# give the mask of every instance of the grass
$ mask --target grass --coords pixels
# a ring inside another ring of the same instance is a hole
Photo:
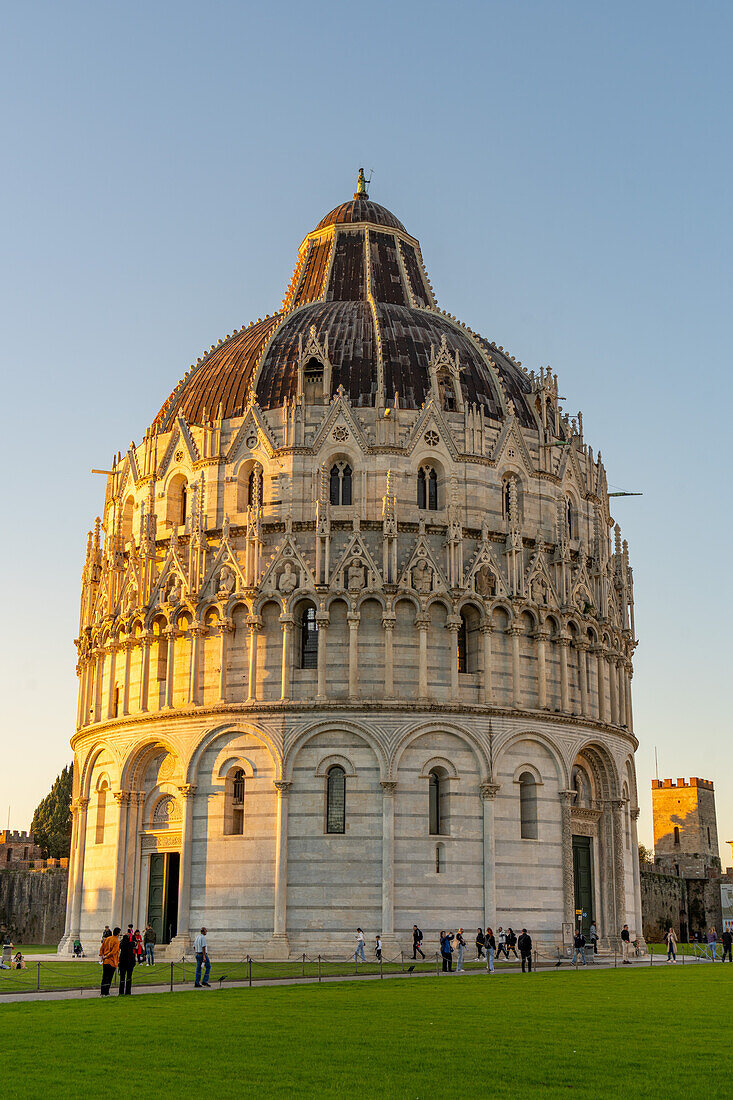
[[[5,1005],[6,1056],[3,1060],[3,1094],[6,1098],[147,1097],[173,1092],[179,1097],[255,1095],[259,1098],[310,1095],[438,1100],[444,1097],[576,1096],[581,1098],[731,1096],[731,1028],[729,1008],[733,967],[660,967],[564,971],[521,977],[433,978],[196,992],[103,1000],[13,1003]],[[690,1042],[689,1021],[704,1041]]]

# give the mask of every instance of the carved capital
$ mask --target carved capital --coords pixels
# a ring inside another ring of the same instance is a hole
[[[346,618],[349,625],[350,629],[356,629],[360,621],[360,612],[348,612]]]
[[[630,811],[632,819],[635,821],[639,819],[640,813],[640,808],[635,808]]]
[[[490,781],[481,783],[479,789],[481,799],[485,801],[489,800],[493,801],[501,788],[501,784],[495,783]]]
[[[429,615],[425,614],[418,614],[415,619],[415,625],[421,630],[427,630],[430,624],[430,619]]]
[[[390,631],[394,629],[396,624],[396,615],[385,615],[382,619],[382,625],[383,629]]]
[[[193,798],[197,789],[197,784],[183,784],[178,786],[178,789],[184,799],[188,800]]]
[[[380,782],[384,795],[389,796],[393,796],[397,787],[397,782],[392,780],[382,780]]]
[[[85,811],[89,805],[90,799],[83,797],[79,797],[76,801],[75,806],[77,810],[81,811]]]
[[[283,798],[287,797],[292,786],[292,781],[284,780],[275,780],[274,783],[280,797]]]
[[[576,796],[577,791],[570,789],[564,789],[559,792],[559,798],[562,804],[563,808],[570,808],[571,807]]]
[[[120,805],[127,804],[130,800],[131,792],[127,790],[119,790],[112,793],[116,802]]]
[[[261,630],[263,625],[261,617],[254,615],[247,615],[246,623],[251,633]]]
[[[486,620],[481,623],[479,629],[482,634],[491,634],[493,631],[493,626],[491,622]]]
[[[330,614],[326,612],[318,612],[315,617],[316,625],[318,630],[327,630],[330,624]]]

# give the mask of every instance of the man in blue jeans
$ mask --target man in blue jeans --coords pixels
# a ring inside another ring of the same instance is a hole
[[[200,988],[201,986],[210,987],[209,978],[211,963],[208,955],[206,935],[207,931],[206,927],[202,927],[194,942],[194,949],[196,960],[195,987]],[[201,981],[202,967],[204,971],[203,978],[203,982]]]

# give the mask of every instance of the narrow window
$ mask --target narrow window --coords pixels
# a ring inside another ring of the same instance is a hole
[[[352,468],[346,463],[340,462],[333,465],[330,472],[330,503],[335,506],[342,505],[352,505]]]
[[[507,478],[504,482],[503,491],[503,515],[505,519],[510,518],[511,510],[511,502],[510,479]]]
[[[439,874],[444,872],[445,867],[444,844],[437,844],[435,848],[435,873]]]
[[[115,684],[114,692],[113,696],[112,717],[117,718],[119,715],[119,685]]]
[[[328,771],[326,783],[326,832],[330,834],[345,834],[345,771],[340,765],[334,765]]]
[[[526,772],[521,774],[519,778],[520,796],[521,839],[538,839],[537,806],[536,781],[531,773]]]
[[[427,508],[426,477],[424,468],[421,467],[418,471],[417,480],[417,505],[419,509],[424,510]]]
[[[675,826],[674,829],[674,846],[679,847],[680,845],[680,832],[679,827]]]
[[[6,854],[6,862],[10,862],[11,861],[13,849],[12,848],[8,848]]]
[[[249,507],[257,507],[262,504],[263,496],[263,472],[260,466],[255,466],[250,473],[248,479],[247,503]]]
[[[573,507],[571,499],[567,497],[566,506],[566,511],[567,533],[569,538],[572,539],[576,538],[575,522]]]
[[[234,774],[232,794],[232,835],[243,835],[244,814],[245,777],[242,768],[236,770]]]
[[[468,638],[467,625],[465,616],[462,612],[460,626],[457,632],[458,662],[458,669],[459,673],[465,673],[469,670],[467,664]]]
[[[303,612],[300,629],[300,657],[299,668],[304,669],[316,669],[318,662],[318,630],[316,620],[316,608],[312,605],[307,605]]]
[[[107,790],[106,783],[99,790],[97,794],[97,812],[96,817],[95,840],[95,844],[104,844]]]
[[[341,503],[344,505],[351,505],[352,501],[352,471],[349,465],[343,467],[341,490]]]
[[[711,836],[710,829],[711,828],[707,827],[707,837],[708,847],[711,847]]]
[[[428,510],[437,510],[438,506],[438,482],[436,470],[431,468],[428,478]]]
[[[331,469],[330,474],[330,504],[337,507],[341,502],[340,472],[339,467],[336,463]]]
[[[184,482],[181,487],[180,496],[180,525],[184,525],[187,517],[187,498],[188,494],[187,489],[187,484]]]
[[[28,846],[24,848],[23,860],[26,861],[28,860],[29,851]]]
[[[445,774],[442,769],[436,768],[429,773],[429,831],[431,835],[442,835],[446,834],[447,816],[447,798],[448,792]]]

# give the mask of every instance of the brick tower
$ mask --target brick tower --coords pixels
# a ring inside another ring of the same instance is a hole
[[[674,782],[670,779],[652,781],[652,795],[654,834],[655,862],[672,872],[685,877],[705,877],[709,868],[720,868],[714,788],[713,782],[693,776],[688,782],[681,777]]]

